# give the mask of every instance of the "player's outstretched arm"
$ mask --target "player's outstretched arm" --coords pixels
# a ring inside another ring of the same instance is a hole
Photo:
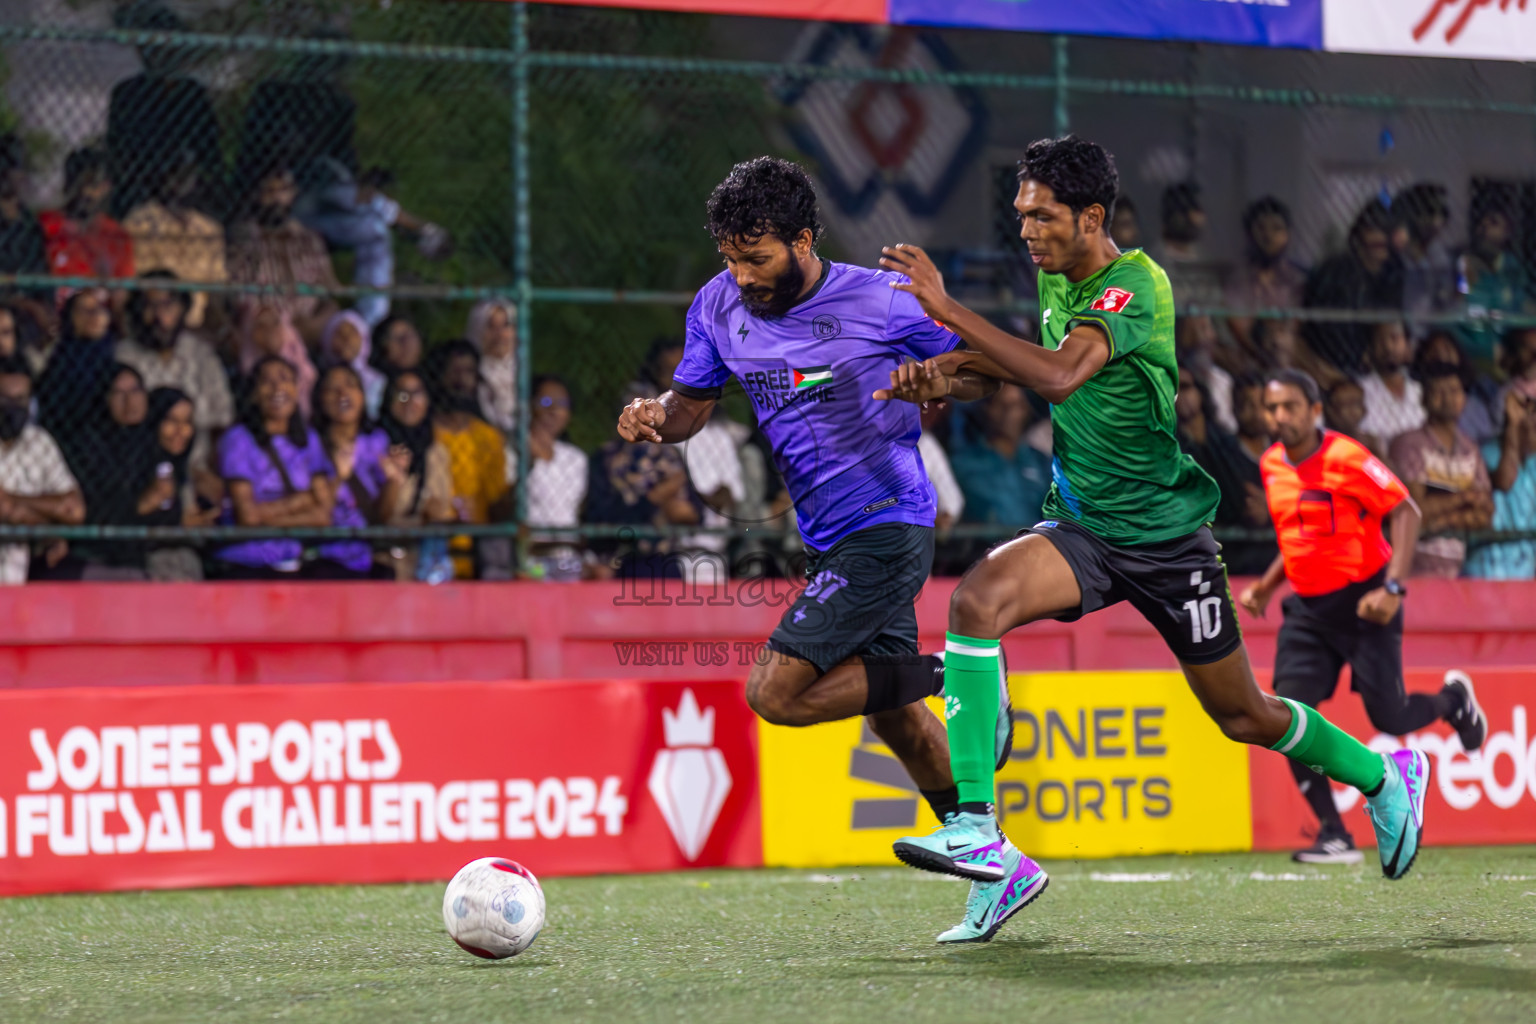
[[[928,401],[945,398],[963,402],[975,401],[995,393],[999,385],[999,377],[960,368],[954,352],[920,362],[909,361],[890,372],[890,387],[874,391],[872,397],[876,400],[899,400],[921,405]]]
[[[669,390],[656,399],[634,399],[622,410],[617,426],[618,432],[624,440],[633,443],[643,442],[674,443],[686,440],[694,435],[709,421],[716,401],[688,398]]]
[[[1099,328],[1084,324],[1073,330],[1056,350],[1049,350],[1007,333],[947,295],[939,269],[921,248],[907,243],[883,248],[881,266],[909,277],[910,283],[893,282],[891,287],[913,294],[927,314],[959,334],[974,351],[990,359],[1008,380],[1034,390],[1054,405],[1062,402],[1109,361],[1109,340]]]

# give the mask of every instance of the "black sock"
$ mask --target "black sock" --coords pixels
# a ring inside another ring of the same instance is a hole
[[[960,812],[974,814],[991,816],[994,812],[994,805],[990,802],[964,802],[957,805]]]
[[[1349,834],[1336,807],[1329,782],[1325,777],[1298,761],[1289,760],[1290,768],[1304,797],[1319,821],[1320,834],[1334,836]]]
[[[958,790],[958,786],[952,785],[946,789],[936,790],[919,790],[924,799],[928,802],[937,820],[943,823],[949,815],[957,812],[960,808]]]
[[[934,655],[861,655],[867,682],[867,696],[863,714],[867,715],[902,707],[938,693],[943,685],[942,662]]]

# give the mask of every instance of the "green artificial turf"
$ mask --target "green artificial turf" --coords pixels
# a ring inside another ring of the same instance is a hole
[[[481,962],[458,950],[442,932],[439,885],[218,890],[0,899],[0,1021],[165,1021],[448,1022],[685,1021],[689,1022],[852,1021],[881,1022],[1104,1021],[1451,1022],[1536,1021],[1536,849],[1429,849],[1403,883],[1381,879],[1370,852],[1363,868],[1316,869],[1265,854],[1050,863],[1052,886],[987,945],[937,946],[931,938],[961,916],[966,885],[893,867],[841,872],[745,871],[547,880],[548,925],[532,951],[507,962]]]

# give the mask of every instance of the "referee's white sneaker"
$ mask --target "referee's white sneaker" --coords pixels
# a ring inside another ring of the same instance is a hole
[[[1347,835],[1324,835],[1320,834],[1313,846],[1293,853],[1292,860],[1299,863],[1316,864],[1338,864],[1349,865],[1358,864],[1363,861],[1363,853],[1355,847],[1351,837]]]
[[[1459,699],[1460,704],[1447,720],[1459,734],[1464,751],[1469,753],[1480,749],[1486,739],[1487,721],[1476,698],[1472,680],[1465,672],[1453,669],[1444,674],[1444,688]]]

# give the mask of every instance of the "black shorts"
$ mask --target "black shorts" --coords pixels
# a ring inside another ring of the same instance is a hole
[[[1275,692],[1312,707],[1334,695],[1343,665],[1351,666],[1351,686],[1371,707],[1381,700],[1393,705],[1404,700],[1402,656],[1403,616],[1402,608],[1385,626],[1359,618],[1356,610],[1360,597],[1382,585],[1386,575],[1384,569],[1371,578],[1316,597],[1289,596],[1282,602],[1283,620],[1278,636],[1274,678]]]
[[[1067,622],[1122,601],[1129,601],[1160,634],[1179,662],[1198,665],[1219,661],[1240,647],[1242,638],[1218,544],[1207,527],[1175,540],[1149,545],[1115,546],[1071,522],[1049,520],[1020,532],[1045,536],[1063,556],[1074,573],[1082,595],[1081,607],[1055,618]]]
[[[890,522],[853,532],[824,551],[808,550],[807,587],[786,612],[767,643],[771,650],[811,662],[822,674],[854,654],[915,654],[919,652],[914,602],[929,575],[934,555],[933,528]]]

